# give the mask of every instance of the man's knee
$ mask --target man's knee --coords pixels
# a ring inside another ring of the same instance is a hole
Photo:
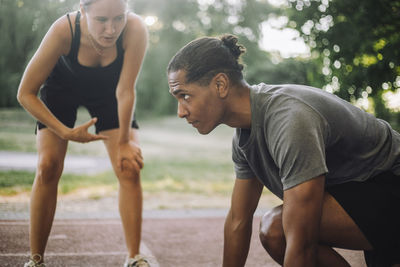
[[[259,234],[261,243],[263,244],[264,248],[268,250],[276,245],[281,246],[282,242],[284,243],[284,236],[282,222],[282,206],[278,206],[269,211],[270,212],[265,213],[261,220],[260,225],[260,230]]]

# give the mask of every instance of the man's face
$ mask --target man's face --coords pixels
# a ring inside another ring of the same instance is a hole
[[[223,112],[222,104],[216,90],[214,88],[214,81],[211,81],[209,85],[203,86],[196,83],[192,83],[186,84],[186,74],[184,70],[168,73],[168,80],[171,94],[178,100],[178,108],[177,113],[180,118],[185,118],[191,125],[197,129],[200,134],[207,134],[213,130],[217,126],[221,123],[220,119],[221,119]]]

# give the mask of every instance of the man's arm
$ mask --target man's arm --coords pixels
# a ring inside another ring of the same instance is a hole
[[[224,245],[223,266],[228,267],[244,266],[247,256],[249,248],[252,230],[253,215],[258,204],[262,192],[263,186],[256,178],[251,179],[236,179],[232,195],[231,208],[226,219],[224,231]]]
[[[324,193],[325,176],[320,176],[284,191],[283,212],[283,227],[287,243],[286,248],[284,262],[284,266],[296,267],[297,266],[308,266],[306,267],[316,266],[319,229],[322,213],[322,208]]]

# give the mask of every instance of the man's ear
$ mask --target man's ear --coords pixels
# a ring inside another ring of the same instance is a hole
[[[217,94],[220,98],[226,98],[229,92],[229,80],[228,76],[224,73],[219,73],[215,75],[212,82],[215,87]]]

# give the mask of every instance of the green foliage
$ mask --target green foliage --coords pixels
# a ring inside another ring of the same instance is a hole
[[[0,172],[0,188],[4,188],[14,186],[26,187],[30,187],[32,184],[34,179],[34,175],[31,175],[34,173],[23,171],[8,171],[6,172]]]
[[[378,116],[387,118],[388,114],[382,101],[383,83],[390,90],[397,90],[400,86],[399,79],[400,73],[400,0],[365,0],[361,1],[353,0],[288,0],[289,9],[287,13],[290,20],[288,25],[298,30],[314,52],[324,67],[325,81],[331,84],[333,80],[336,93],[342,98],[353,101],[359,98],[369,96],[375,99],[375,111]]]
[[[36,150],[34,130],[35,130],[35,121],[28,113],[21,109],[0,109],[0,123],[1,127],[0,132],[0,150],[14,151],[35,152]]]
[[[148,26],[149,30],[149,47],[137,85],[137,95],[136,112],[139,118],[163,114],[174,114],[176,110],[176,101],[169,95],[165,69],[170,59],[178,49],[193,39],[203,36],[218,36],[228,32],[238,36],[240,42],[248,49],[243,58],[246,80],[250,83],[297,83],[323,87],[330,83],[339,96],[348,100],[354,100],[361,97],[369,86],[368,95],[374,97],[376,114],[385,118],[392,116],[386,109],[381,97],[384,82],[390,91],[398,88],[400,73],[400,49],[399,18],[400,0],[391,1],[387,0],[380,1],[370,0],[363,1],[347,0],[288,0],[289,7],[286,11],[289,18],[289,26],[298,30],[312,49],[312,57],[308,59],[287,59],[278,64],[272,64],[270,53],[260,50],[259,43],[262,37],[260,25],[274,14],[282,14],[282,10],[272,6],[265,0],[232,1],[224,0],[207,1],[187,0],[132,0],[130,4],[135,12],[146,18],[152,15],[156,22]],[[4,38],[0,43],[0,69],[0,107],[17,106],[15,95],[21,75],[27,63],[39,45],[41,40],[53,21],[67,12],[77,8],[79,1],[75,0],[24,0],[0,0],[0,32]]]
[[[261,37],[259,24],[274,10],[266,1],[244,0],[234,2],[223,0],[216,0],[212,5],[205,2],[200,3],[194,0],[172,0],[168,1],[160,0],[149,1],[145,0],[134,0],[133,3],[134,11],[144,16],[156,16],[158,21],[149,27],[150,37],[149,48],[142,71],[137,84],[138,93],[137,112],[140,116],[147,114],[174,114],[176,110],[176,101],[169,95],[166,74],[166,67],[170,59],[180,48],[193,39],[203,36],[217,36],[227,33],[232,33],[238,36],[241,43],[249,49],[244,58],[244,62],[251,62],[250,68],[256,68],[261,65],[272,64],[269,59],[267,53],[261,51],[257,45]]]
[[[243,60],[246,65],[245,76],[249,82],[254,83],[273,81],[286,83],[290,82],[305,81],[309,73],[292,71],[285,74],[285,69],[303,70],[310,63],[291,60],[281,65],[275,65],[271,62],[269,54],[259,49],[259,42],[262,36],[260,26],[263,21],[267,20],[270,14],[280,12],[275,8],[270,6],[266,0],[242,0],[238,1],[216,0],[212,3],[207,1],[187,0],[133,0],[129,2],[133,10],[144,18],[152,15],[156,19],[155,23],[149,26],[149,47],[142,70],[137,83],[137,94],[136,113],[139,118],[156,115],[175,114],[176,110],[176,101],[169,95],[166,74],[166,66],[177,50],[190,41],[201,36],[217,36],[227,33],[232,33],[238,36],[240,42],[246,46],[247,52],[244,56]],[[0,46],[1,55],[0,64],[0,107],[7,107],[18,106],[16,99],[16,93],[20,79],[26,65],[38,47],[42,39],[52,23],[59,17],[68,12],[78,8],[79,0],[0,0],[0,32],[3,36]]]
[[[142,185],[146,192],[173,192],[211,194],[215,193],[229,195],[232,189],[233,175],[232,165],[230,162],[218,163],[212,160],[202,159],[193,160],[189,159],[180,159],[179,161],[163,158],[165,159],[152,159],[148,160],[141,174]],[[63,174],[59,186],[59,193],[66,194],[73,192],[78,189],[93,187],[110,187],[114,192],[118,185],[116,176],[111,170],[105,172],[91,175],[83,174]],[[0,171],[0,195],[11,195],[30,191],[35,176],[33,172],[21,171]]]
[[[232,129],[227,127],[219,127],[207,136],[198,135],[197,131],[178,118],[174,116],[141,121],[139,136],[144,158],[145,166],[141,173],[142,186],[146,192],[173,192],[230,195],[234,175],[230,149],[231,143]],[[20,152],[27,151],[35,152],[34,122],[26,112],[20,109],[0,109],[0,150],[11,150]],[[104,188],[107,193],[116,191],[118,183],[114,173],[111,170],[94,174],[81,173],[77,174],[64,173],[60,181],[59,188],[60,194],[68,194],[81,189],[88,190],[96,195],[103,194]],[[35,174],[31,172],[21,171],[0,171],[0,195],[13,195],[24,192],[29,192],[31,188]],[[83,155],[108,157],[102,142],[92,142],[85,144],[69,142],[68,147],[68,155]],[[77,119],[81,122],[86,121],[88,115],[84,110],[80,108]]]
[[[209,160],[174,162],[166,159],[162,160],[149,160],[141,173],[142,186],[146,192],[175,192],[188,193],[211,194],[222,194],[227,196],[231,193],[233,180],[232,177],[232,165],[228,163],[222,164],[216,164]],[[63,174],[59,184],[59,194],[69,194],[79,189],[88,188],[109,188],[109,191],[116,191],[118,184],[115,174],[111,171],[91,175],[83,174]],[[35,175],[33,172],[21,171],[0,171],[0,195],[13,195],[24,192],[30,192]]]
[[[115,189],[117,188],[117,181],[115,175],[110,171],[94,175],[63,174],[59,186],[59,193],[66,194],[78,189],[83,188],[101,186],[109,186]],[[33,172],[21,171],[0,171],[0,195],[12,195],[24,192],[29,192],[32,186],[34,179],[35,175]]]
[[[25,67],[27,63],[39,45],[41,40],[53,21],[62,14],[66,13],[72,1],[68,0],[62,2],[51,0],[0,0],[0,34],[2,37],[0,44],[0,107],[8,107],[17,106],[16,93],[19,82]]]

